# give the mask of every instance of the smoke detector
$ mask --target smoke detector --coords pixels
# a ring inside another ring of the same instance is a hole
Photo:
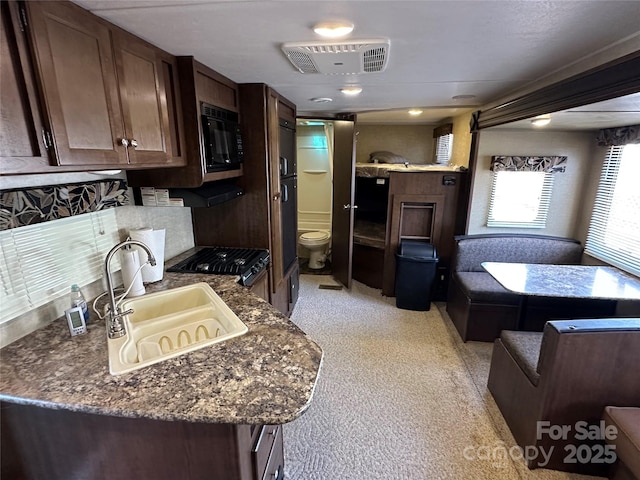
[[[281,48],[289,60],[300,73],[319,73],[329,75],[343,75],[381,72],[386,68],[390,43],[388,39],[368,39],[339,42],[295,42],[283,44]]]

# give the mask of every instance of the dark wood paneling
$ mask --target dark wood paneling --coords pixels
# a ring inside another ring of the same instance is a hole
[[[387,229],[384,271],[383,295],[393,296],[395,289],[395,275],[396,261],[395,257],[401,236],[401,232],[409,234],[423,232],[425,241],[429,231],[430,242],[435,245],[439,259],[438,267],[448,267],[453,249],[457,218],[459,213],[458,198],[466,176],[466,173],[420,172],[391,172],[389,182],[389,201],[387,217]],[[435,205],[433,221],[430,226],[420,223],[431,219],[424,209],[422,216],[417,209],[417,215],[404,216],[406,220],[419,222],[415,225],[402,226],[403,217],[401,213],[404,205],[412,203],[426,208],[430,205]],[[445,185],[445,178],[452,179],[455,183]],[[422,236],[405,235],[410,238]]]
[[[195,83],[198,96],[198,100],[229,110],[237,112],[239,108],[238,99],[238,92],[237,85],[229,79],[200,63],[195,61]]]
[[[353,279],[365,284],[373,288],[382,289],[383,283],[384,255],[384,250],[382,249],[364,245],[354,244],[353,251]]]
[[[158,421],[138,418],[122,418],[2,403],[2,478],[13,478],[59,480],[118,480],[126,478],[155,479],[214,479],[245,480],[254,479],[250,457],[251,445],[250,427],[245,425],[209,424]],[[13,451],[17,458],[5,465],[5,449]],[[16,477],[16,469],[23,470]]]

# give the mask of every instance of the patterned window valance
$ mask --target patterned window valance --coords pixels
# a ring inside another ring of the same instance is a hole
[[[540,172],[561,173],[565,171],[567,160],[567,156],[493,156],[491,160],[490,171],[529,171]]]
[[[631,126],[603,129],[599,131],[596,138],[599,146],[617,146],[629,144],[640,144],[640,125],[631,125]]]
[[[48,221],[128,204],[128,198],[126,181],[120,179],[79,184],[59,185],[0,191],[0,230],[4,230]]]
[[[433,132],[433,138],[437,138],[438,137],[447,135],[452,134],[453,130],[453,124],[445,124],[435,128]]]

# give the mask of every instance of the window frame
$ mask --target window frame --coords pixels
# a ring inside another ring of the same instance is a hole
[[[492,172],[492,180],[486,226],[489,228],[516,228],[539,229],[546,228],[546,224],[553,191],[554,175],[552,172],[538,172],[508,171],[502,170]],[[497,192],[498,184],[500,178],[525,178],[524,175],[544,175],[544,177],[537,203],[537,214],[535,219],[524,221],[507,220],[494,218],[494,210],[499,200]]]

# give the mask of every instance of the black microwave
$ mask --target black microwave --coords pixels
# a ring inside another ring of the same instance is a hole
[[[243,149],[238,120],[238,114],[206,103],[201,102],[201,115],[206,173],[239,168],[243,159]]]

